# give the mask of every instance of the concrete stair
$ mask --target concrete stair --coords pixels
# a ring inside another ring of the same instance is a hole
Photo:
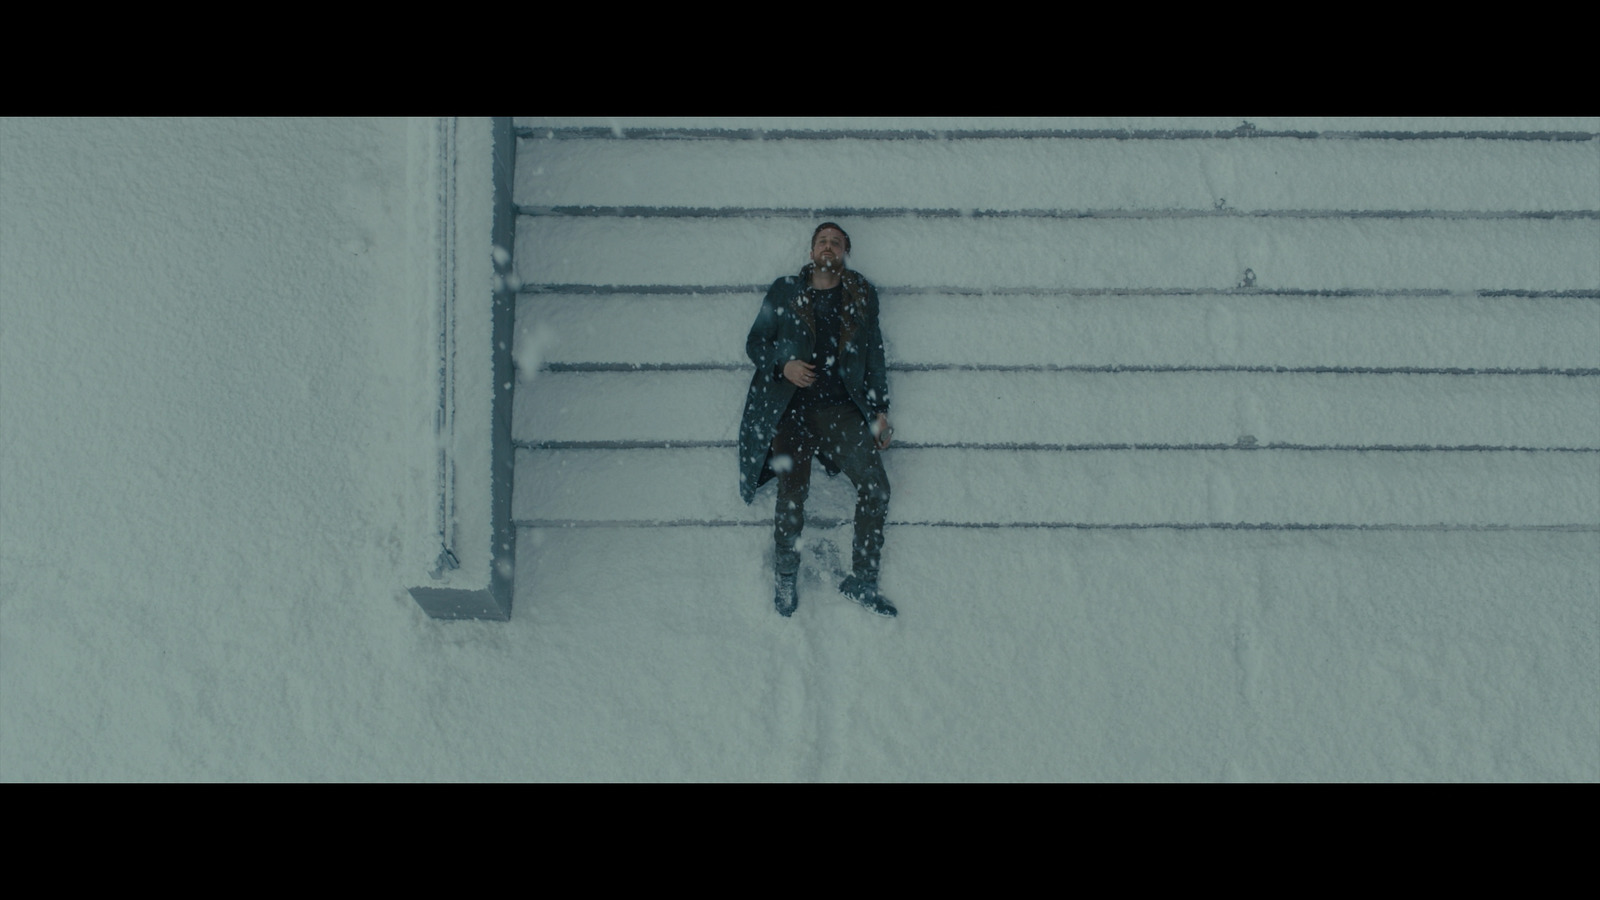
[[[798,270],[815,223],[839,220],[857,244],[850,263],[880,287],[898,444],[885,457],[894,490],[890,527],[1282,531],[1292,543],[1324,530],[1600,531],[1600,144],[1591,135],[1545,132],[1275,131],[1176,119],[1125,132],[1095,127],[895,128],[625,125],[612,128],[560,120],[520,119],[516,170],[519,381],[513,430],[518,449],[513,516],[523,533],[580,528],[610,542],[617,527],[769,528],[771,487],[750,507],[738,502],[733,448],[748,370],[742,341],[770,280]],[[819,529],[849,520],[849,486],[818,478],[809,512]]]

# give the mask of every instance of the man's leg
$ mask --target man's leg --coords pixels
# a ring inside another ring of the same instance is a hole
[[[888,479],[868,424],[854,406],[838,406],[815,411],[811,423],[820,449],[834,459],[856,489],[855,530],[852,546],[852,568],[854,577],[875,586],[877,582],[890,494]]]
[[[771,465],[777,474],[778,490],[774,523],[775,569],[778,575],[794,575],[798,570],[801,557],[796,545],[804,525],[804,506],[808,496],[811,468],[812,442],[806,432],[805,423],[799,411],[790,409],[782,418],[772,444]]]

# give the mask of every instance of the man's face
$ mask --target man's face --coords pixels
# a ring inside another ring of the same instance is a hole
[[[811,250],[811,261],[819,268],[831,271],[842,271],[847,253],[845,236],[838,229],[826,228],[815,234]]]

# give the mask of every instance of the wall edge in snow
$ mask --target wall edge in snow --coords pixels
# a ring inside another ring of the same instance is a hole
[[[409,592],[430,617],[441,619],[510,619],[516,538],[510,515],[513,453],[510,432],[513,375],[511,358],[515,293],[504,276],[510,270],[514,211],[510,200],[515,148],[509,116],[486,119],[438,119],[432,169],[439,198],[437,244],[431,249],[437,261],[440,401],[436,422],[439,448],[437,515],[440,547],[430,584],[411,587]]]

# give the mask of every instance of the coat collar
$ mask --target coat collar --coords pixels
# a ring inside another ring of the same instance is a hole
[[[851,343],[856,333],[866,319],[866,280],[857,272],[847,268],[841,277],[842,299],[840,314],[841,323],[840,342],[841,353]],[[815,336],[816,330],[815,314],[810,301],[811,285],[810,276],[814,264],[808,263],[801,269],[799,276],[800,291],[795,305],[798,317]]]

